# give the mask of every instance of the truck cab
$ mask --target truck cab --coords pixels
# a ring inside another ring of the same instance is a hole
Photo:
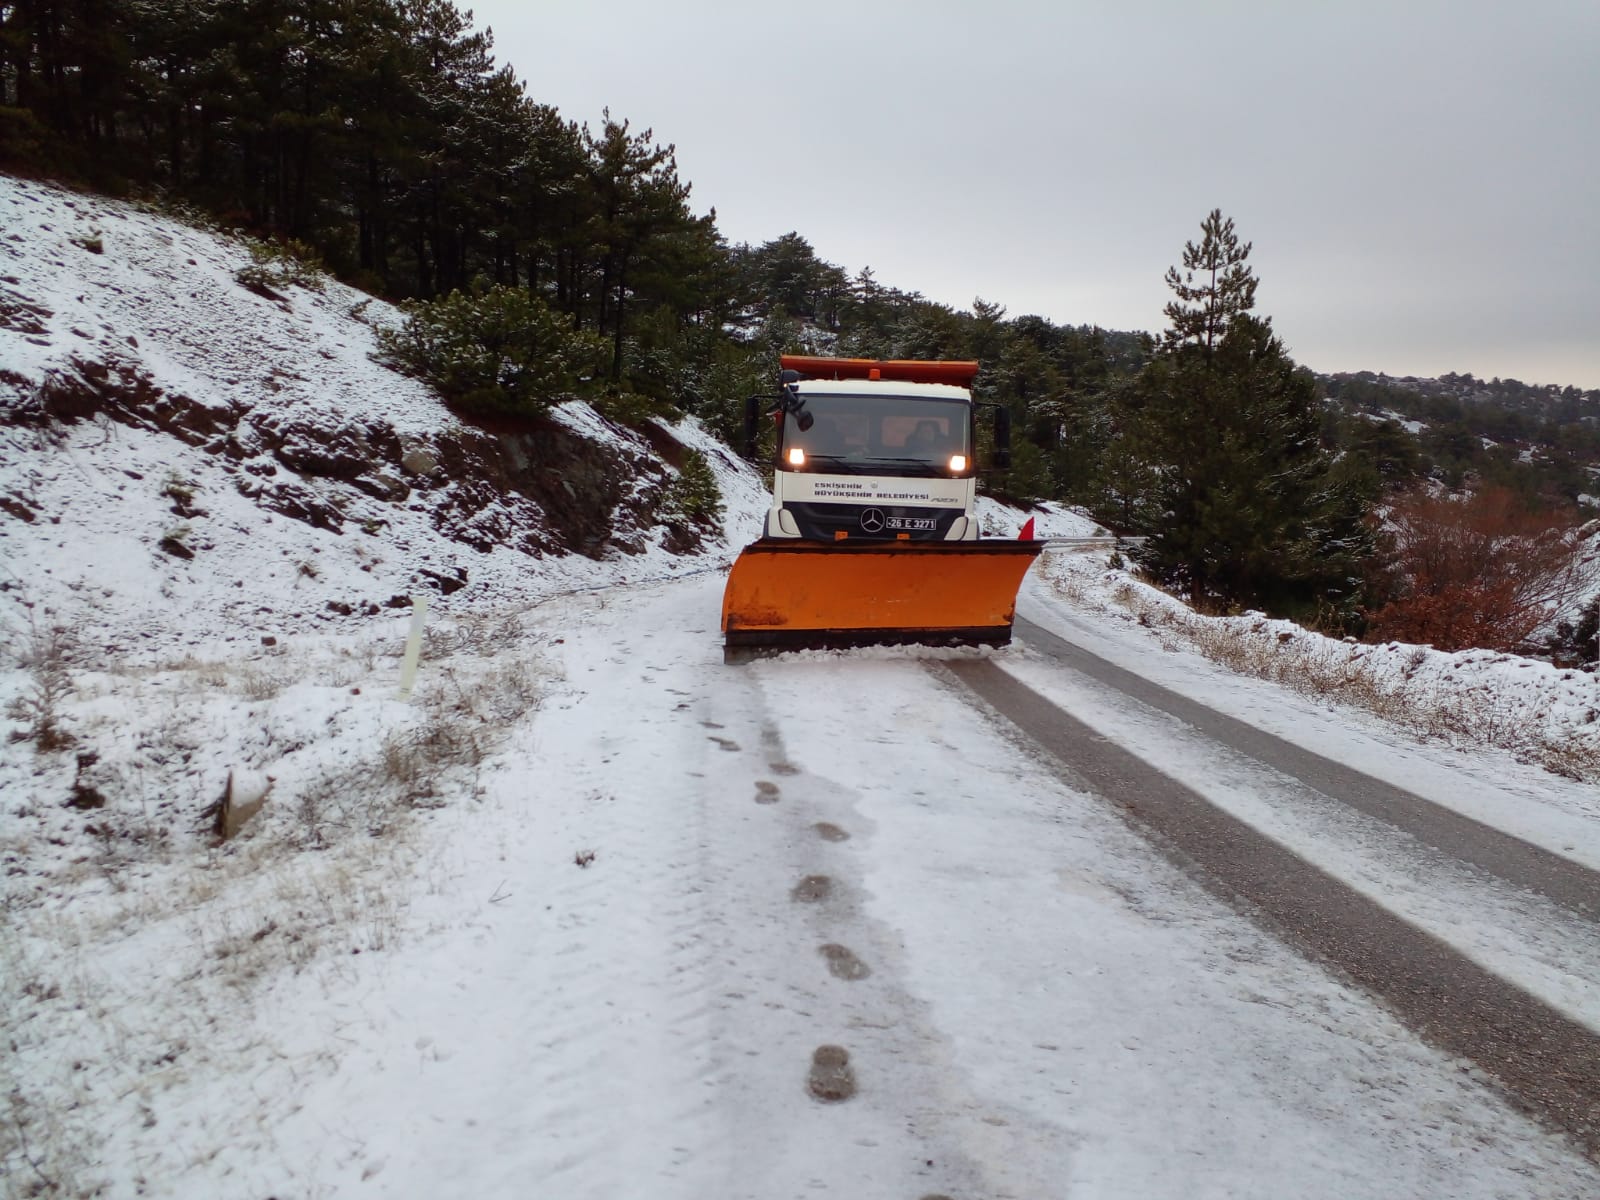
[[[778,409],[772,504],[766,519],[765,538],[816,541],[970,541],[980,536],[974,513],[976,467],[974,406],[970,386],[977,363],[856,360],[782,356],[783,395]]]
[[[728,662],[759,648],[810,647],[838,648],[873,644],[1004,645],[1011,637],[1018,587],[1044,543],[1031,539],[982,538],[975,510],[975,408],[994,409],[993,466],[1008,466],[1009,417],[1004,407],[975,404],[971,391],[977,362],[834,359],[782,355],[779,396],[750,397],[746,409],[746,457],[754,460],[763,414],[777,423],[772,498],[762,537],[744,548],[730,569],[723,596],[722,627]]]

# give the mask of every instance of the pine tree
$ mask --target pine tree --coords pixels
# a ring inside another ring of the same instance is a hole
[[[1239,244],[1231,223],[1216,210],[1204,221],[1202,243],[1185,245],[1183,273],[1174,268],[1166,276],[1177,297],[1165,310],[1171,322],[1158,352],[1120,404],[1129,449],[1142,458],[1155,486],[1144,518],[1149,539],[1140,555],[1142,565],[1163,582],[1186,592],[1195,605],[1206,608],[1255,607],[1282,614],[1311,615],[1348,612],[1373,543],[1364,521],[1368,499],[1357,475],[1335,470],[1335,459],[1321,444],[1321,411],[1312,376],[1294,364],[1266,318],[1252,315],[1257,282],[1247,262],[1250,244]]]
[[[740,282],[757,314],[764,317],[773,305],[781,306],[788,316],[818,320],[829,303],[837,304],[838,296],[848,286],[842,270],[820,260],[809,242],[797,233],[791,232],[755,248],[744,247],[739,257]]]
[[[1164,280],[1177,296],[1163,308],[1170,323],[1163,343],[1168,349],[1186,345],[1202,346],[1208,359],[1228,332],[1234,318],[1253,309],[1257,281],[1246,263],[1253,243],[1239,244],[1232,219],[1223,217],[1219,208],[1212,211],[1202,223],[1202,243],[1186,242],[1182,258],[1183,268],[1169,267]]]
[[[920,301],[905,309],[895,328],[891,356],[895,358],[926,360],[965,358],[969,352],[966,331],[954,312],[946,306],[927,301]]]
[[[699,450],[690,449],[685,452],[679,472],[664,492],[660,509],[661,520],[668,523],[714,525],[721,520],[724,509],[723,499],[716,478],[705,457]]]
[[[402,210],[409,219],[409,248],[414,254],[418,291],[427,296],[456,289],[470,278],[472,242],[485,216],[475,201],[474,188],[481,171],[475,139],[483,129],[482,101],[495,70],[490,35],[474,31],[468,18],[448,0],[404,0],[402,8],[409,30],[408,88],[418,152],[411,161]]]
[[[678,178],[674,146],[654,144],[651,129],[630,136],[628,121],[614,121],[607,110],[600,135],[583,134],[590,158],[589,182],[593,193],[593,212],[587,233],[599,276],[595,297],[598,302],[597,330],[612,337],[613,349],[611,379],[621,379],[629,306],[643,274],[671,236],[683,230],[692,220],[686,205],[690,187]]]
[[[394,367],[429,381],[447,402],[464,413],[537,416],[562,399],[586,391],[607,348],[596,335],[572,331],[568,319],[522,288],[492,286],[454,292],[431,302],[412,302],[405,306],[406,320],[398,330],[382,328],[377,332],[384,357]]]

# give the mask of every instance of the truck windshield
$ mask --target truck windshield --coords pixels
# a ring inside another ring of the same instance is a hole
[[[962,402],[912,397],[813,394],[805,397],[805,409],[814,419],[811,429],[802,432],[794,418],[785,418],[779,452],[786,469],[794,469],[788,451],[797,448],[805,452],[805,464],[798,469],[819,471],[842,470],[858,472],[867,467],[887,466],[949,473],[951,456],[960,454],[966,462],[956,473],[965,475],[972,465],[970,422],[970,407]]]

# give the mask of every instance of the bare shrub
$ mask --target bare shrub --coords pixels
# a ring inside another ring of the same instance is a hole
[[[426,717],[417,727],[392,732],[385,740],[380,754],[379,775],[398,803],[414,808],[436,805],[445,773],[458,767],[476,770],[493,751],[507,727],[536,708],[543,693],[544,676],[537,663],[524,655],[512,655],[495,667],[463,684],[455,671],[445,666],[436,671],[440,684],[425,700]],[[497,644],[510,633],[505,625],[496,627],[471,626],[465,636],[474,649],[483,646],[482,638]]]
[[[471,653],[481,657],[487,657],[508,651],[522,641],[524,634],[521,618],[515,612],[495,615],[466,617],[448,626],[432,625],[425,630],[422,650],[423,658],[437,660],[458,653]],[[403,653],[403,643],[395,654]]]
[[[339,838],[355,834],[378,838],[390,832],[399,816],[410,803],[404,789],[390,773],[386,746],[377,766],[363,764],[327,773],[301,783],[290,794],[288,808],[293,818],[297,841],[305,849],[327,849]]]
[[[381,779],[391,787],[398,802],[413,808],[438,806],[440,777],[448,768],[460,766],[478,767],[489,752],[490,738],[478,722],[441,714],[426,721],[418,728],[394,733],[385,739],[381,755]]]
[[[401,791],[402,795],[412,798],[432,793],[431,773],[426,760],[410,734],[397,733],[389,735],[385,740],[380,755],[381,778]]]
[[[297,790],[292,803],[292,812],[306,845],[315,848],[321,848],[327,845],[328,824],[334,808],[334,801],[341,791],[339,780],[330,777],[313,781]]]
[[[0,1124],[0,1162],[15,1164],[17,1196],[89,1195],[94,1190],[88,1182],[79,1178],[79,1168],[87,1165],[76,1161],[72,1149],[75,1138],[59,1115],[52,1114],[50,1106],[37,1097],[28,1096],[20,1085],[8,1091],[0,1102],[4,1107]]]
[[[236,280],[249,289],[276,299],[276,290],[298,285],[311,291],[322,292],[324,285],[324,265],[315,247],[296,239],[265,241],[247,239],[246,244],[253,262],[235,272]]]
[[[194,668],[195,672],[196,682],[203,687],[211,689],[221,689],[227,687],[230,681],[226,668],[220,664],[208,664]]]
[[[238,679],[238,693],[248,699],[258,701],[270,700],[279,695],[289,682],[288,678],[278,673],[258,668],[249,668],[240,673]]]
[[[159,494],[163,497],[172,501],[172,511],[180,517],[188,518],[203,514],[194,503],[198,485],[176,471],[170,471],[164,481]]]
[[[1490,488],[1459,499],[1419,490],[1400,500],[1390,513],[1396,552],[1390,573],[1398,594],[1370,617],[1371,638],[1430,644],[1444,651],[1476,647],[1510,651],[1524,645],[1551,613],[1573,605],[1582,584],[1579,542],[1572,536],[1576,522],[1560,514],[1533,512],[1508,488]]]
[[[7,717],[24,723],[23,739],[32,741],[39,750],[48,752],[61,750],[71,745],[74,739],[62,726],[61,707],[71,690],[70,657],[74,642],[71,628],[52,620],[42,619],[30,607],[15,655],[29,674],[29,682],[23,693],[7,706]]]
[[[478,699],[480,714],[497,723],[509,723],[526,715],[536,707],[545,690],[543,676],[527,658],[511,658],[492,670],[481,683]]]
[[[177,524],[165,530],[158,542],[158,547],[162,552],[181,559],[193,559],[196,553],[189,543],[193,530],[188,524]]]

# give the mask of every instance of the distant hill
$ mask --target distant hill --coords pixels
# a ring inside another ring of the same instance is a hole
[[[1447,374],[1438,378],[1396,377],[1366,371],[1316,376],[1330,405],[1330,420],[1342,447],[1370,454],[1379,470],[1391,483],[1413,477],[1430,477],[1455,487],[1474,480],[1504,484],[1526,494],[1600,508],[1600,389],[1525,384],[1515,379],[1480,380],[1471,374]]]
[[[1510,378],[1479,379],[1472,374],[1449,373],[1437,378],[1397,377],[1368,371],[1318,375],[1329,395],[1355,403],[1417,406],[1437,414],[1453,412],[1458,407],[1497,408],[1559,423],[1600,422],[1600,389],[1580,389],[1572,386],[1532,385]]]

